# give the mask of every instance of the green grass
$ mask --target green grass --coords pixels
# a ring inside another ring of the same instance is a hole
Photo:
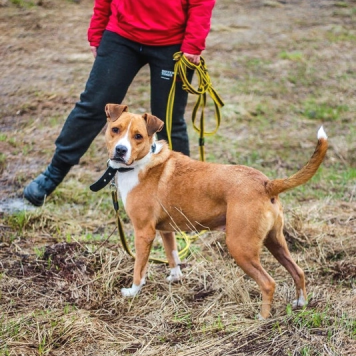
[[[336,1],[335,3],[334,1],[334,6],[339,7],[345,8],[349,7],[349,3],[345,1]]]
[[[7,160],[6,155],[7,154],[1,153],[0,154],[0,173],[5,169]]]
[[[10,0],[10,1],[12,4],[22,8],[29,8],[35,6],[35,2],[30,0]]]
[[[319,75],[315,66],[314,66],[308,62],[303,61],[291,61],[292,63],[290,70],[286,74],[285,78],[291,83],[299,87],[308,87],[312,88],[316,87],[320,81]]]
[[[327,330],[327,336],[329,340],[337,333],[344,331],[347,335],[356,340],[356,321],[350,316],[344,313],[339,314],[330,306],[325,306],[325,308],[320,311],[312,309],[304,309],[300,311],[287,311],[287,315],[289,315],[293,324],[296,328],[301,329],[305,328],[309,330],[313,330],[322,329]]]
[[[283,51],[279,54],[279,58],[286,60],[295,61],[303,61],[304,59],[303,53],[299,51],[290,52],[284,51]]]
[[[30,219],[30,215],[28,212],[24,211],[20,211],[7,216],[6,219],[6,223],[10,225],[9,226],[15,230],[23,231]]]
[[[342,114],[349,111],[349,107],[346,105],[334,105],[330,103],[324,102],[319,103],[314,99],[307,99],[303,105],[302,114],[309,119],[327,121],[335,121],[340,120]]]
[[[34,247],[34,251],[37,258],[38,259],[42,260],[44,256],[45,251],[45,247]]]
[[[326,38],[331,42],[333,43],[344,42],[349,42],[353,43],[356,42],[356,35],[354,31],[350,31],[340,26],[339,27],[335,27],[331,30],[327,32]]]

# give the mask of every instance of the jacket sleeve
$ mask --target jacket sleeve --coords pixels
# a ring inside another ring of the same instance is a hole
[[[98,47],[102,37],[104,31],[108,23],[111,12],[110,8],[112,0],[95,0],[93,12],[88,31],[88,40],[91,46]]]
[[[200,55],[205,48],[205,42],[209,32],[210,28],[212,13],[215,4],[215,0],[189,0],[188,15],[187,22],[184,39],[181,47],[181,51],[186,53]]]

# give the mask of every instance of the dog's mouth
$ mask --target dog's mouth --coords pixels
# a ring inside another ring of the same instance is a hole
[[[123,157],[117,156],[115,156],[111,158],[111,160],[119,163],[123,163],[126,164],[125,159]]]
[[[114,157],[110,158],[110,160],[116,163],[118,163],[122,165],[124,165],[128,167],[132,165],[133,161],[132,162],[128,161],[127,161],[121,156],[115,155]]]

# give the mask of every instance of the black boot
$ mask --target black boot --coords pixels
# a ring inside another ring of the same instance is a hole
[[[50,195],[61,182],[69,171],[71,167],[62,168],[60,169],[50,164],[47,169],[31,182],[24,190],[24,197],[31,203],[36,206],[40,206],[44,203],[46,196]]]

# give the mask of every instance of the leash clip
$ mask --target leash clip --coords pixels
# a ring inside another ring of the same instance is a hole
[[[117,189],[115,181],[115,177],[113,177],[110,183],[110,189],[111,191],[115,191],[116,193]]]

